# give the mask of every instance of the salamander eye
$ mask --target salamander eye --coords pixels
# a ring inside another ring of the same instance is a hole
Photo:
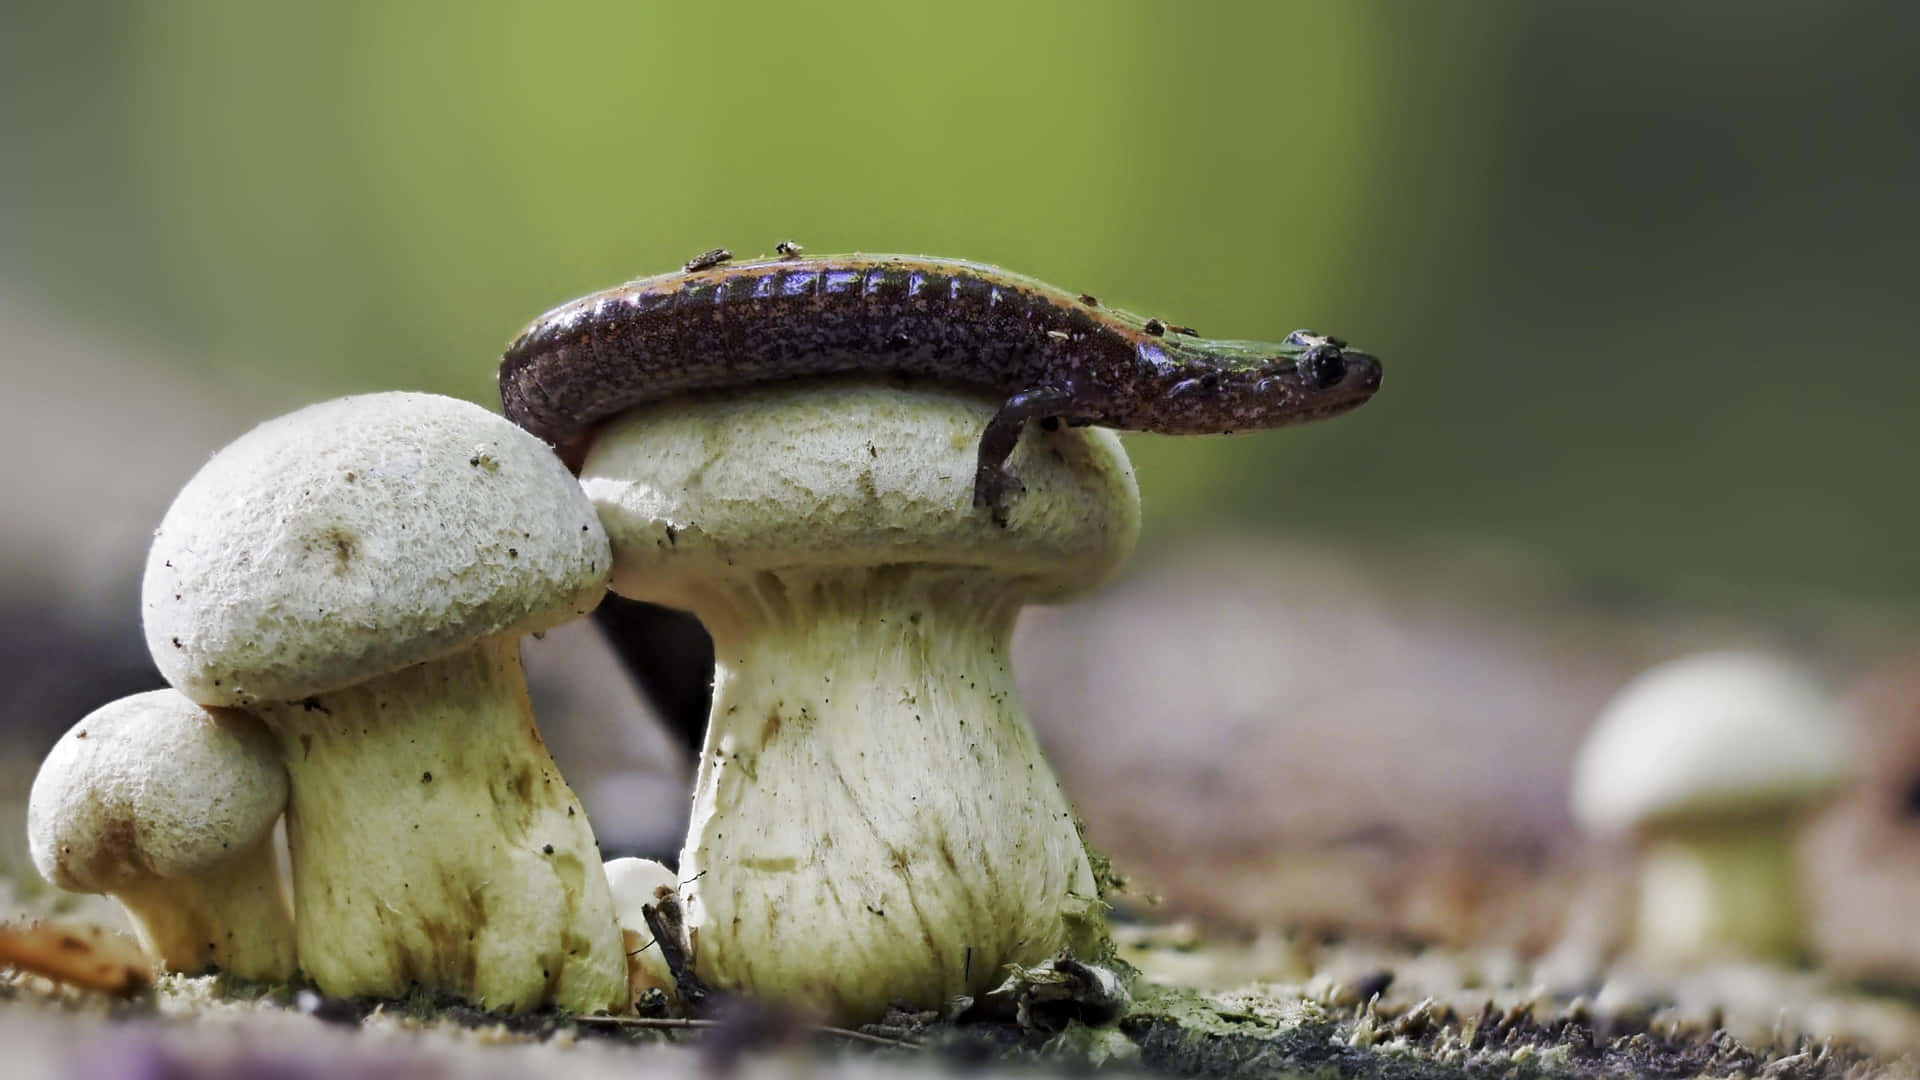
[[[1301,378],[1309,385],[1316,389],[1323,390],[1331,388],[1341,382],[1347,371],[1346,361],[1338,348],[1328,345],[1319,345],[1310,349],[1298,359],[1297,366]]]

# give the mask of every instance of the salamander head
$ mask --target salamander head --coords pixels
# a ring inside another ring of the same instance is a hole
[[[1162,386],[1154,430],[1177,434],[1272,428],[1335,416],[1364,404],[1381,385],[1381,365],[1374,356],[1349,348],[1343,340],[1300,329],[1278,343],[1193,339],[1172,341],[1158,358]]]

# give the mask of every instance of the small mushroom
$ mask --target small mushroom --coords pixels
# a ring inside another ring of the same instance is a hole
[[[203,704],[244,707],[260,716],[278,740],[292,786],[288,822],[302,967],[323,992],[342,996],[395,996],[417,987],[509,1012],[554,1004],[581,1012],[623,1008],[627,979],[610,896],[588,821],[537,732],[520,663],[519,638],[588,612],[602,595],[610,561],[603,531],[572,477],[543,443],[468,402],[424,394],[388,393],[338,399],[267,422],[216,454],[180,492],[155,536],[142,588],[146,637],[163,676]]]
[[[1816,681],[1790,663],[1760,654],[1729,652],[1694,655],[1664,664],[1638,676],[1608,704],[1578,755],[1571,802],[1576,818],[1593,833],[1632,836],[1638,849],[1637,950],[1649,961],[1666,964],[1732,958],[1790,961],[1803,956],[1806,932],[1794,857],[1795,835],[1807,812],[1845,777],[1845,746],[1836,706]]]
[[[1139,526],[1137,486],[1115,435],[1099,429],[1028,430],[1012,462],[1026,489],[1004,528],[971,508],[976,442],[997,402],[941,389],[908,390],[854,380],[790,384],[640,408],[609,422],[589,448],[580,476],[614,543],[616,592],[694,612],[714,636],[717,681],[680,868],[693,969],[705,985],[804,1002],[846,1023],[875,1019],[893,1002],[934,1009],[1001,984],[1010,965],[1037,965],[1064,952],[1093,960],[1106,947],[1104,909],[1070,806],[1036,741],[1014,685],[1008,645],[1020,608],[1094,587],[1129,553]]]
[[[42,876],[62,890],[111,894],[127,911],[145,954],[163,970],[193,975],[219,970],[261,982],[283,982],[293,973],[295,936],[272,842],[273,827],[288,801],[288,783],[274,740],[256,719],[234,709],[204,709],[170,689],[132,695],[96,709],[62,737],[44,761],[31,789],[27,819],[31,854]]]
[[[623,856],[606,862],[603,868],[611,890],[617,918],[622,929],[627,962],[630,1000],[636,1000],[650,990],[659,990],[670,1004],[678,1000],[678,989],[671,969],[646,919],[645,908],[677,894],[678,882],[673,872],[657,861]]]

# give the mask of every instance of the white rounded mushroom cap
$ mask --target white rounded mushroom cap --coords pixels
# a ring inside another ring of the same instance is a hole
[[[659,902],[662,897],[678,893],[679,884],[675,873],[656,861],[630,857],[607,860],[604,870],[611,892],[616,919],[626,941],[630,992],[636,996],[648,988],[657,988],[677,999],[678,992],[673,973],[646,922],[644,907]]]
[[[301,699],[452,653],[492,634],[536,632],[591,610],[603,593],[610,562],[605,534],[571,475],[546,445],[504,419],[468,402],[424,393],[381,393],[327,401],[266,422],[218,452],[180,492],[155,535],[142,588],[147,645],[165,679],[194,700],[220,706]]]
[[[630,410],[601,429],[581,469],[581,481],[612,538],[617,560],[613,588],[624,595],[684,606],[686,591],[710,582],[774,571],[864,567],[901,562],[990,570],[1029,600],[1090,588],[1107,578],[1130,552],[1140,525],[1137,485],[1117,436],[1100,429],[1028,430],[1009,464],[1026,492],[1010,498],[1008,526],[1000,526],[972,503],[977,445],[998,403],[978,395],[837,380],[784,384]]]
[[[288,783],[274,740],[255,718],[235,710],[206,710],[170,689],[132,695],[96,709],[65,734],[49,753],[32,786],[27,816],[31,856],[42,875],[58,887],[74,891],[107,892],[144,879],[184,877],[214,866],[264,840],[287,803]]]
[[[658,901],[663,893],[670,894],[678,891],[678,882],[675,873],[657,861],[631,857],[622,857],[605,862],[603,867],[613,898],[617,920],[623,928],[645,935],[650,934],[644,917],[643,908]]]
[[[1838,784],[1846,772],[1846,745],[1836,704],[1810,675],[1779,659],[1753,653],[1719,652],[1686,657],[1653,668],[1634,679],[1607,705],[1578,755],[1573,776],[1572,807],[1577,820],[1594,831],[1618,832],[1665,820],[1763,814],[1806,803]]]

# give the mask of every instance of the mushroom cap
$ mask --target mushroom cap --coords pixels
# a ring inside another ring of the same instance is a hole
[[[643,934],[649,933],[643,912],[645,905],[657,903],[663,890],[668,893],[677,892],[679,885],[676,874],[657,861],[632,857],[621,857],[605,862],[603,866],[613,900],[617,920],[622,927]]]
[[[605,534],[570,473],[543,442],[468,401],[418,393],[382,393],[334,399],[264,423],[215,454],[176,497],[154,538],[142,587],[146,642],[164,678],[192,699],[214,706],[297,700],[450,654],[490,635],[536,632],[591,610],[603,594],[610,561]]]
[[[671,998],[678,998],[678,989],[673,972],[646,921],[644,907],[659,902],[663,896],[678,894],[679,882],[675,873],[656,861],[630,857],[608,860],[603,868],[611,892],[615,916],[628,946],[627,955],[630,993],[635,996],[649,988],[659,988]]]
[[[1606,706],[1576,759],[1571,798],[1574,815],[1588,830],[1618,832],[1686,820],[1734,819],[1783,812],[1815,800],[1843,780],[1847,767],[1846,742],[1837,706],[1814,677],[1782,659],[1749,652],[1712,652],[1682,658],[1654,667],[1635,678]]]
[[[1045,599],[1091,587],[1108,578],[1131,550],[1141,524],[1136,481],[1116,435],[1098,428],[1065,428],[1049,432],[1030,424],[1009,464],[1026,492],[1012,496],[1005,528],[972,503],[977,445],[998,401],[952,390],[837,379],[778,384],[645,406],[620,415],[600,430],[582,466],[580,480],[612,538],[616,562],[612,588],[622,595],[684,607],[704,584],[771,572],[917,564],[984,570],[1024,599]]]
[[[56,743],[38,772],[30,792],[28,827],[31,856],[42,875],[59,888],[85,892],[111,892],[142,879],[182,877],[206,870],[264,840],[287,803],[288,781],[274,739],[256,719],[238,710],[205,709],[170,689],[123,697],[88,714]]]

